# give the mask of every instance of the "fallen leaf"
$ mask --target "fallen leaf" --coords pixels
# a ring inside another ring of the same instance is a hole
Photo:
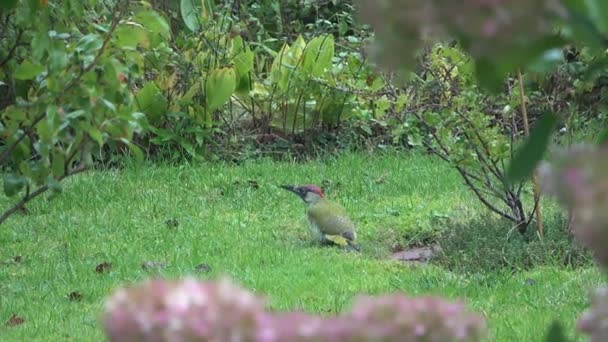
[[[100,263],[102,264],[97,265],[95,269],[96,273],[101,274],[105,272],[110,271],[112,268],[112,264],[107,262]]]
[[[207,273],[211,271],[211,267],[207,264],[205,263],[201,263],[203,264],[200,264],[195,267],[195,271],[201,273]]]
[[[23,324],[25,321],[25,319],[21,317],[20,317],[13,313],[9,320],[7,321],[5,325],[10,327],[14,327]]]
[[[157,261],[147,261],[143,263],[142,264],[142,268],[145,270],[149,271],[154,270],[158,270],[163,269],[167,267],[166,263],[161,262]]]
[[[82,299],[83,295],[81,293],[77,291],[74,291],[70,293],[69,292],[68,296],[67,296],[70,301],[80,301]]]
[[[401,261],[406,262],[421,262],[429,260],[432,257],[440,250],[439,247],[433,246],[425,246],[421,247],[406,249],[392,254],[392,259]]]

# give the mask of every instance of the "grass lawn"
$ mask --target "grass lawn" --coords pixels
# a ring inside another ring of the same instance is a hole
[[[469,274],[448,271],[434,265],[406,266],[387,258],[392,245],[432,235],[445,229],[447,221],[466,221],[481,217],[485,212],[461,183],[460,178],[439,161],[426,156],[389,154],[381,156],[350,154],[335,159],[303,164],[260,161],[238,166],[207,164],[187,166],[134,166],[121,170],[86,173],[65,182],[65,193],[51,201],[41,198],[29,204],[30,216],[16,215],[0,228],[0,262],[22,255],[20,263],[0,263],[0,341],[51,340],[91,341],[104,339],[98,320],[104,298],[117,286],[159,274],[171,278],[192,275],[205,279],[229,275],[242,285],[267,297],[271,308],[279,310],[301,309],[329,315],[346,308],[357,293],[377,294],[395,291],[416,295],[436,294],[451,298],[462,297],[472,308],[487,315],[492,341],[539,341],[550,321],[559,318],[574,338],[574,321],[587,306],[587,292],[603,280],[596,268],[572,269],[556,266],[546,266],[512,274],[504,271]],[[335,248],[318,247],[309,243],[303,203],[295,196],[278,188],[280,184],[318,183],[326,186],[326,195],[344,205],[357,223],[362,254],[345,253]],[[164,262],[168,267],[158,271],[143,270],[141,264],[147,261]],[[25,324],[9,328],[4,324],[14,313],[25,319]],[[104,262],[113,264],[110,272],[96,273],[96,266]],[[195,267],[207,263],[210,272],[196,274]],[[80,300],[69,300],[72,291],[83,295]],[[0,198],[3,208],[9,204],[7,198]]]

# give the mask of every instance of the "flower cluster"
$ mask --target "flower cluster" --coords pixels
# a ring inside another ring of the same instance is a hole
[[[486,331],[485,322],[481,316],[467,312],[463,303],[453,303],[432,297],[412,298],[398,294],[379,297],[359,297],[350,311],[334,317],[320,317],[300,312],[274,313],[265,310],[262,300],[224,279],[218,282],[198,282],[192,279],[180,281],[152,280],[135,287],[119,289],[108,299],[104,319],[105,329],[110,341],[258,341],[262,342],[295,341],[300,342],[321,341],[472,341],[480,339]]]
[[[351,312],[346,315],[347,328],[353,334],[349,341],[463,341],[479,340],[485,330],[485,322],[480,316],[466,312],[464,304],[457,302],[450,302],[434,297],[422,297],[412,298],[401,295],[386,295],[381,297],[360,297],[355,303]]]
[[[608,146],[593,147],[589,146],[577,146],[568,150],[557,151],[551,160],[541,165],[537,171],[541,179],[543,192],[555,196],[566,209],[573,215],[572,226],[574,235],[594,252],[596,258],[604,267],[608,267],[608,212]],[[592,300],[592,307],[580,318],[577,329],[589,335],[592,341],[608,341],[608,288],[603,287],[597,290]]]
[[[119,289],[107,300],[104,320],[106,333],[111,341],[254,341],[259,312],[263,312],[263,301],[225,279],[217,282],[199,282],[193,279],[186,279],[181,281],[150,280],[139,286]]]
[[[608,341],[608,288],[604,287],[597,290],[592,300],[592,307],[578,320],[578,329],[583,332],[589,334],[591,342]]]
[[[575,236],[593,251],[598,261],[604,266],[608,266],[608,213],[608,146],[596,148],[588,146],[578,146],[568,150],[556,152],[552,160],[542,165],[539,169],[543,192],[554,195],[560,202],[573,216],[572,228]]]
[[[379,53],[379,60],[389,66],[400,66],[405,62],[402,57],[409,57],[411,62],[413,57],[412,52],[418,50],[427,38],[459,38],[469,53],[476,58],[491,59],[502,54],[512,52],[512,49],[525,43],[541,39],[552,32],[554,20],[566,15],[558,0],[408,0],[404,1],[386,0],[358,0],[358,4],[364,21],[370,24],[376,34],[376,43],[381,45],[380,49],[373,52],[385,51]]]

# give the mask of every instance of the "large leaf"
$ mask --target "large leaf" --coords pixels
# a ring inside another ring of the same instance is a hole
[[[114,33],[115,41],[116,45],[121,48],[130,48],[134,49],[140,44],[143,46],[149,46],[149,39],[147,34],[143,28],[139,26],[134,25],[122,24],[117,27]]]
[[[605,15],[594,14],[595,9],[587,7],[590,3],[590,1],[571,0],[565,0],[563,3],[568,11],[567,28],[574,35],[573,40],[583,44],[587,44],[591,48],[598,52],[600,52],[606,49],[608,45],[607,40],[600,30],[600,28],[593,20],[595,17],[597,22],[605,19],[596,19],[600,16],[605,18]],[[603,0],[596,0],[599,2],[606,2]],[[606,5],[599,5],[602,7],[606,7]]]
[[[236,75],[237,79],[235,90],[235,92],[246,97],[251,89],[251,83],[250,72],[253,68],[254,64],[253,62],[254,58],[253,52],[247,46],[244,51],[235,56],[234,61],[234,65],[237,71]]]
[[[167,22],[158,12],[154,11],[145,11],[139,13],[135,16],[135,20],[143,26],[152,33],[157,34],[165,38],[169,38],[171,33],[169,24]]]
[[[270,80],[273,84],[277,84],[280,90],[286,90],[289,79],[290,70],[287,62],[291,47],[286,43],[285,43],[281,49],[275,57],[271,66],[270,73]]]
[[[510,74],[520,69],[524,69],[541,58],[548,51],[553,49],[562,47],[565,41],[561,38],[556,36],[549,36],[538,40],[529,42],[519,48],[503,53],[500,58],[491,60],[482,58],[476,59],[475,67],[477,80],[482,87],[486,90],[494,92],[500,92],[505,78]]]
[[[307,45],[303,56],[302,65],[303,70],[312,75],[318,77],[322,75],[326,70],[331,68],[334,55],[334,40],[333,35],[322,36],[313,38]]]
[[[590,0],[586,2],[590,8],[590,13],[595,22],[596,25],[603,34],[608,34],[608,1],[604,0]]]
[[[14,78],[18,80],[29,80],[33,79],[45,70],[44,66],[36,63],[32,63],[30,60],[25,60],[17,67],[13,75]]]
[[[201,25],[201,2],[196,0],[181,0],[180,7],[180,11],[184,22],[187,28],[194,32],[199,32]]]
[[[532,131],[530,136],[512,160],[507,173],[507,180],[510,182],[516,182],[521,181],[531,176],[534,170],[543,157],[548,147],[552,135],[559,121],[556,115],[552,113],[545,113]]]
[[[167,112],[167,101],[161,91],[153,81],[148,81],[136,95],[136,101],[139,111],[145,113],[149,121],[153,124],[163,115]]]
[[[234,57],[234,64],[239,76],[245,75],[246,74],[253,69],[254,63],[254,53],[247,47],[245,50]]]
[[[221,107],[230,99],[236,88],[236,73],[234,68],[227,67],[215,69],[208,75],[205,86],[207,110],[211,112]]]

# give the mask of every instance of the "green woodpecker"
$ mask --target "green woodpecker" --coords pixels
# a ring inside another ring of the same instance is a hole
[[[282,185],[281,187],[299,196],[305,203],[307,207],[306,212],[311,232],[314,238],[321,243],[333,243],[344,247],[348,250],[353,249],[359,251],[359,247],[355,244],[356,236],[354,224],[347,215],[345,209],[338,204],[328,201],[320,188],[314,185],[295,186],[289,185]]]

